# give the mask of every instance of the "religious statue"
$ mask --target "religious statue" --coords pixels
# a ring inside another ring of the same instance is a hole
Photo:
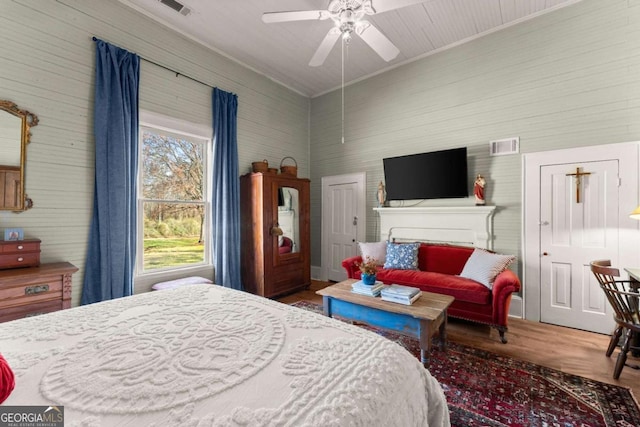
[[[484,191],[486,182],[482,175],[478,174],[474,183],[474,188],[475,204],[478,206],[485,205]]]
[[[383,184],[381,180],[378,186],[377,195],[378,208],[379,207],[384,207],[385,205],[385,195],[386,197],[384,184]]]

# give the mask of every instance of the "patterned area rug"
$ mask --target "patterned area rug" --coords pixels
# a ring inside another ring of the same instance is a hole
[[[628,388],[607,384],[481,350],[449,342],[447,353],[439,351],[437,346],[432,350],[430,372],[440,383],[446,395],[451,416],[451,424],[458,427],[493,426],[579,426],[583,427],[620,426],[640,426],[640,408]],[[419,345],[417,340],[370,326],[357,324],[400,344],[419,359]],[[322,313],[322,306],[304,301],[300,301],[291,305],[311,311]]]

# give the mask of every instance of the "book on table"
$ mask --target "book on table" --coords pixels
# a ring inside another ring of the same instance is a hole
[[[352,283],[352,292],[364,295],[373,296],[378,296],[384,286],[382,282],[376,281],[375,285],[366,285],[361,281]]]
[[[403,304],[406,305],[410,305],[418,299],[423,293],[419,290],[414,295],[410,297],[398,296],[394,296],[381,293],[381,300],[390,302]]]
[[[355,294],[370,296],[375,297],[380,296],[380,291],[366,291],[354,290],[352,289],[351,293],[357,293]]]
[[[409,299],[421,291],[419,288],[401,285],[395,284],[390,284],[392,285],[385,286],[382,291],[382,295],[394,296],[407,298]]]

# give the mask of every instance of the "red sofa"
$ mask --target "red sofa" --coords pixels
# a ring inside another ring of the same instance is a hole
[[[278,251],[279,249],[279,254],[283,254],[292,252],[293,245],[293,241],[289,238],[285,236],[282,236],[282,238],[279,242],[279,246]]]
[[[379,266],[376,279],[386,284],[392,283],[417,287],[424,291],[450,295],[456,299],[448,309],[448,315],[457,318],[465,319],[489,325],[498,329],[502,343],[507,343],[505,335],[507,328],[507,321],[512,293],[520,290],[520,282],[515,273],[508,269],[501,272],[496,278],[491,289],[476,281],[458,276],[462,271],[467,260],[473,252],[473,248],[457,246],[422,243],[418,249],[418,270],[385,269]],[[358,265],[363,259],[359,256],[343,260],[342,265],[346,270],[349,278],[359,279],[361,274]]]

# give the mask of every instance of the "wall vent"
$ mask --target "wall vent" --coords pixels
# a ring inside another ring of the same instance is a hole
[[[514,138],[509,138],[491,141],[490,142],[490,155],[493,156],[506,155],[515,154],[519,153],[519,137],[512,137]]]
[[[159,0],[161,4],[163,4],[180,13],[185,16],[187,16],[191,11],[191,10],[179,2],[175,0]]]

